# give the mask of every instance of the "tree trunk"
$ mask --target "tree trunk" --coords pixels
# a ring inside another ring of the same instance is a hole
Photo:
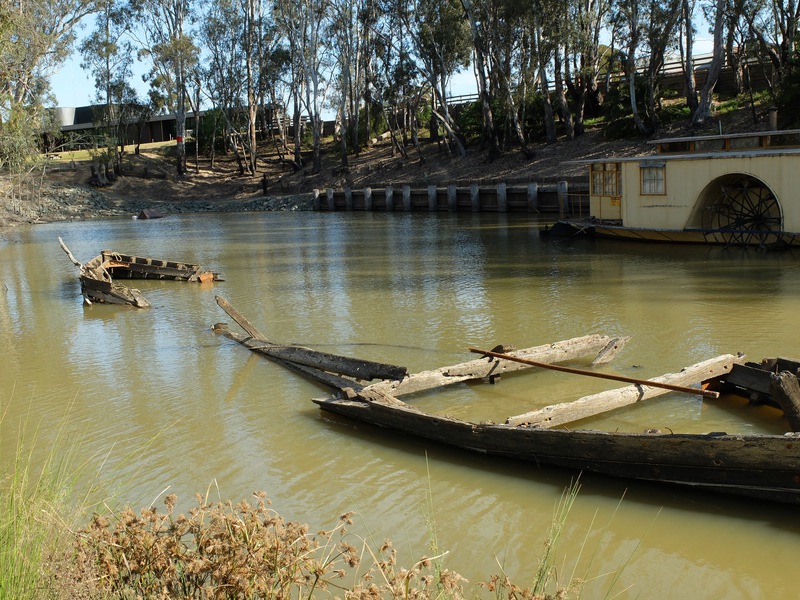
[[[535,39],[537,50],[539,75],[543,104],[545,132],[546,140],[549,145],[557,142],[557,137],[554,116],[549,94],[549,87],[546,70],[547,66],[547,62],[542,43],[542,35],[541,28],[537,17],[535,27]]]
[[[682,46],[683,62],[683,67],[684,89],[687,105],[693,115],[698,107],[698,101],[696,89],[696,81],[694,73],[693,53],[694,35],[692,19],[693,15],[693,7],[692,0],[682,0],[682,15],[685,31],[685,50]]]
[[[555,92],[558,105],[563,119],[566,135],[569,140],[575,138],[575,133],[573,124],[572,115],[567,102],[563,81],[563,65],[561,53],[561,49],[557,46],[554,53],[554,64]]]
[[[482,105],[484,137],[489,144],[489,161],[494,160],[500,153],[497,134],[491,106],[491,96],[488,87],[488,78],[486,73],[487,65],[481,36],[471,0],[461,0],[470,24],[473,42],[473,49],[475,53],[475,68],[478,75],[479,93]]]
[[[711,63],[708,70],[708,77],[700,94],[700,100],[698,106],[694,112],[692,120],[692,125],[702,125],[711,114],[712,95],[723,66],[725,57],[723,39],[723,29],[726,0],[717,0],[713,40],[713,55]]]
[[[639,26],[638,3],[634,1],[631,6],[630,23],[630,38],[629,42],[625,68],[628,83],[631,112],[635,125],[639,131],[645,134],[649,133],[648,129],[642,120],[638,110],[636,88],[635,82],[636,76],[636,65],[635,58],[639,40]]]

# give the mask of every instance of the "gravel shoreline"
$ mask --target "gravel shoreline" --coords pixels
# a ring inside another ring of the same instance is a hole
[[[144,209],[156,209],[164,215],[209,212],[292,211],[313,211],[313,194],[295,194],[283,196],[262,196],[242,198],[227,198],[158,200],[131,198],[114,194],[113,186],[102,190],[88,186],[45,183],[33,198],[13,201],[0,196],[0,234],[20,225],[126,216],[135,217]]]

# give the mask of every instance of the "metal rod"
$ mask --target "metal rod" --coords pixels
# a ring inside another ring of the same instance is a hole
[[[634,384],[666,389],[673,391],[696,395],[701,395],[708,398],[718,398],[720,394],[718,392],[696,388],[675,385],[649,380],[639,379],[623,376],[590,371],[578,369],[534,361],[510,355],[473,348],[469,348],[470,352],[481,354],[490,357],[507,360],[542,368],[563,372],[617,381]]]

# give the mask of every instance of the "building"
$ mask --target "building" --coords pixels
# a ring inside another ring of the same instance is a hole
[[[590,181],[590,215],[560,222],[570,228],[601,236],[640,240],[703,243],[749,246],[800,245],[800,129],[736,134],[662,139],[651,142],[657,145],[657,152],[651,155],[595,161],[580,161],[588,165]]]

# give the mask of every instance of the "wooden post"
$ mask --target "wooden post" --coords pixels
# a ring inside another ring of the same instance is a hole
[[[478,184],[470,184],[470,192],[471,208],[473,212],[478,212],[481,210],[480,199],[480,190]]]
[[[334,191],[332,188],[327,188],[327,204],[328,210],[333,211],[335,210]]]
[[[505,213],[508,211],[507,196],[507,187],[506,183],[499,183],[497,186],[497,211],[501,213]]]
[[[411,189],[410,185],[402,185],[402,191],[403,207],[404,211],[409,212],[412,210],[411,201]]]
[[[318,212],[321,208],[320,190],[318,189],[313,189],[313,209]]]
[[[352,188],[346,186],[345,191],[345,203],[347,211],[353,211],[353,199]]]
[[[448,208],[449,211],[453,212],[457,211],[457,188],[455,184],[451,184],[447,186]]]
[[[528,184],[527,189],[527,200],[528,208],[529,212],[539,212],[538,207],[538,182],[533,182]]]
[[[430,212],[436,212],[438,209],[438,196],[437,189],[435,185],[428,185],[428,207]]]
[[[364,189],[364,195],[365,211],[372,211],[373,209],[372,190],[369,186]]]
[[[557,184],[557,193],[559,209],[559,214],[562,219],[569,213],[568,182],[564,181],[559,181]]]
[[[792,431],[796,432],[800,431],[800,388],[797,377],[788,371],[784,371],[773,375],[769,384],[769,390],[773,398],[781,407]]]
[[[386,203],[385,210],[388,211],[393,211],[394,207],[394,193],[393,186],[390,185],[385,188],[385,205]]]

